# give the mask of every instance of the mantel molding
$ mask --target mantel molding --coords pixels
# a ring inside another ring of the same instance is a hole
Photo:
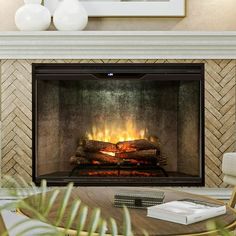
[[[0,32],[0,59],[236,59],[236,32],[232,31],[224,32],[210,32],[156,31],[93,31],[71,32],[45,31],[46,32]]]

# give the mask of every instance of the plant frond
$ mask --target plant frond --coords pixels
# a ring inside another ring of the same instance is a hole
[[[18,204],[19,206],[18,202],[9,202],[11,203],[7,203],[1,206],[0,207],[0,212],[3,210],[11,210],[13,208],[17,208]]]
[[[72,205],[69,212],[68,205],[70,200],[73,187],[73,183],[68,184],[61,198],[58,197],[61,191],[59,188],[49,192],[48,191],[46,179],[41,182],[41,194],[37,195],[39,191],[38,187],[33,183],[29,184],[22,178],[18,181],[8,176],[4,176],[7,183],[18,188],[31,189],[31,192],[28,192],[28,195],[32,195],[32,193],[37,193],[35,196],[26,200],[23,199],[18,202],[6,204],[0,208],[0,209],[8,209],[14,206],[32,213],[33,218],[48,224],[50,226],[44,225],[31,225],[24,227],[22,231],[17,233],[19,236],[23,236],[31,231],[35,229],[48,229],[49,231],[46,235],[51,236],[64,236],[69,230],[74,222],[76,221],[77,224],[76,229],[76,236],[81,236],[82,231],[83,231],[88,220],[88,206],[83,206],[80,210],[81,202],[78,198]],[[99,236],[105,236],[108,225],[107,221],[101,218],[101,209],[94,209],[89,220],[88,229],[86,226],[87,236],[91,236],[96,233]],[[123,213],[123,236],[133,236],[130,215],[128,209],[124,206]],[[109,227],[112,236],[117,236],[119,232],[115,219],[110,218]],[[60,207],[56,213],[55,221],[51,222],[49,221],[48,217],[56,201]],[[65,224],[65,230],[62,231],[57,228],[65,218],[67,219]],[[14,225],[13,229],[27,222],[32,221],[31,219],[27,219]],[[143,231],[144,236],[148,236],[148,232]],[[38,236],[46,234],[39,232]],[[222,236],[226,236],[226,234],[222,234]]]
[[[117,236],[118,234],[118,230],[116,222],[113,218],[110,219],[111,227],[111,232],[112,236]]]
[[[77,228],[77,232],[76,236],[80,236],[80,235],[84,228],[88,213],[88,207],[86,206],[84,206],[81,211],[79,216]]]
[[[90,221],[90,225],[88,231],[88,236],[92,236],[95,232],[97,228],[99,223],[101,210],[97,208],[93,210],[92,216]]]
[[[24,229],[18,233],[17,234],[16,236],[25,236],[25,235],[33,230],[45,230],[49,231],[47,232],[48,233],[44,232],[44,235],[53,236],[53,235],[57,235],[59,236],[60,234],[61,233],[57,230],[56,229],[55,227],[49,225],[47,226],[48,225],[42,226],[44,225],[38,226],[40,225],[36,226],[38,225],[34,226],[28,227]],[[37,234],[38,236],[38,233]]]
[[[21,201],[20,201],[18,205],[19,207],[19,208],[27,210],[33,213],[34,214],[34,218],[44,222],[47,223],[48,223],[48,220],[35,208],[31,206],[26,202],[23,200]]]
[[[57,189],[53,191],[52,194],[49,199],[48,204],[44,211],[43,216],[46,218],[48,215],[53,206],[53,205],[55,202],[58,196],[58,194],[61,192]]]
[[[66,208],[68,204],[69,198],[70,198],[73,187],[73,183],[69,183],[66,189],[66,190],[63,200],[61,201],[61,205],[58,211],[58,213],[55,225],[58,226],[60,224],[63,217],[65,213]]]
[[[14,179],[10,176],[6,175],[2,177],[3,187],[11,189],[11,193],[10,191],[11,196],[18,196],[19,194],[19,190],[21,187],[19,183]]]
[[[73,204],[71,208],[71,212],[70,213],[66,224],[66,228],[65,233],[67,233],[74,221],[78,212],[78,210],[80,206],[81,202],[80,200],[76,200]]]
[[[206,226],[207,226],[208,231],[217,231],[217,236],[232,236],[235,234],[232,234],[226,229],[225,228],[220,222],[214,221],[208,221]]]
[[[104,220],[102,220],[100,224],[99,235],[100,236],[105,236],[107,229],[107,222]]]
[[[11,231],[17,228],[18,227],[23,225],[23,224],[31,222],[33,220],[26,218],[28,219],[24,219],[18,222],[8,229],[8,231]],[[1,236],[8,236],[8,232],[4,232]]]
[[[143,235],[145,236],[149,236],[148,232],[147,231],[143,229],[142,232],[143,230]]]
[[[126,206],[124,206],[123,209],[123,214],[124,222],[123,229],[124,233],[123,231],[124,236],[130,236],[134,235],[132,233],[132,229],[130,215],[128,210]]]
[[[40,209],[39,209],[41,214],[43,214],[45,208],[45,204],[47,189],[47,184],[46,180],[42,180],[41,183],[41,193],[40,197],[41,195],[40,202]]]

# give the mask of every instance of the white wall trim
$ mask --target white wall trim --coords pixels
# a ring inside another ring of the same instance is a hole
[[[216,188],[196,187],[182,187],[184,188],[179,187],[167,188],[165,187],[164,189],[168,189],[182,191],[187,192],[193,194],[203,195],[211,197],[216,199],[223,200],[229,200],[232,193],[232,188]],[[19,192],[18,196],[13,196],[8,192],[12,190],[10,189],[4,188],[0,188],[0,200],[4,200],[8,199],[9,200],[13,199],[18,199],[30,195],[29,192],[30,189],[19,189],[18,188]],[[55,188],[51,187],[48,187],[48,189],[49,191]],[[162,189],[161,187],[155,187],[158,189]],[[38,188],[38,193],[40,192],[40,188]],[[35,194],[35,192],[30,193],[33,194]]]
[[[193,194],[196,194],[208,196],[216,199],[223,200],[229,200],[231,196],[233,188],[217,188],[199,187],[184,187],[182,188],[173,188],[173,189],[186,192]]]
[[[236,59],[236,32],[206,32],[160,31],[92,31],[70,32],[45,31],[43,32],[0,32],[0,59]]]

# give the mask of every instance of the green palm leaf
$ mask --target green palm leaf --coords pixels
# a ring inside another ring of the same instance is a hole
[[[81,211],[79,217],[78,225],[77,228],[77,232],[76,236],[79,236],[83,230],[84,228],[87,217],[88,211],[88,207],[86,206],[84,206]]]
[[[55,202],[57,198],[59,193],[61,192],[57,189],[58,190],[55,190],[53,191],[51,196],[50,197],[48,201],[48,203],[47,208],[46,206],[44,212],[43,216],[46,217],[47,217]]]
[[[45,207],[46,194],[47,190],[47,184],[46,180],[42,180],[41,183],[41,192],[42,190],[40,197],[41,195],[40,204],[40,212],[43,214]]]
[[[65,211],[69,201],[69,197],[70,198],[73,187],[73,183],[69,183],[66,189],[64,197],[61,203],[61,205],[58,211],[57,217],[55,225],[58,226],[61,222],[65,213]]]
[[[107,222],[104,220],[103,219],[100,225],[99,236],[105,236],[107,229]]]
[[[233,236],[234,234],[235,233],[231,233],[226,229],[225,228],[220,222],[214,221],[208,221],[207,223],[207,227],[208,231],[217,231],[217,234],[214,235],[221,236]]]
[[[80,207],[81,202],[82,201],[78,200],[76,201],[72,204],[71,211],[67,220],[65,233],[67,233],[74,221],[78,212],[79,207]]]
[[[112,236],[117,236],[118,235],[118,231],[116,221],[112,218],[110,219],[111,227],[111,232]]]
[[[47,217],[46,219],[37,209],[33,207],[23,200],[18,203],[18,207],[21,209],[24,209],[29,211],[34,214],[34,218],[44,222],[47,223],[48,223]]]
[[[44,230],[44,231],[46,230],[47,231],[47,235],[46,232],[44,232],[44,236],[45,235],[51,236],[55,235],[59,236],[60,235],[59,231],[58,231],[53,227],[49,225],[50,226],[41,226],[37,225],[39,226],[35,225],[37,226],[32,226],[25,229],[19,232],[16,236],[24,236],[24,235],[29,233],[33,230]]]
[[[123,211],[124,209],[124,224],[123,229],[124,233],[123,231],[124,236],[132,236],[132,230],[130,216],[129,212],[127,208],[127,207],[124,206]]]
[[[149,236],[148,232],[145,230],[143,230],[143,235],[145,236]]]
[[[32,221],[30,219],[27,219],[23,220],[13,225],[13,226],[9,228],[9,231],[13,230],[23,224]],[[8,232],[4,232],[1,236],[8,236]]]
[[[80,236],[84,228],[87,221],[88,215],[88,207],[84,206],[80,209],[81,203],[79,199],[75,201],[72,205],[70,209],[68,209],[69,200],[71,199],[71,195],[73,187],[72,183],[69,184],[64,191],[62,199],[58,199],[59,195],[61,191],[58,188],[48,193],[47,184],[45,180],[41,182],[41,194],[32,198],[34,202],[26,201],[23,199],[15,204],[11,203],[6,205],[0,209],[8,209],[13,207],[19,207],[20,209],[24,209],[30,212],[34,215],[34,218],[46,223],[50,226],[31,226],[25,229],[18,233],[19,236],[22,236],[27,233],[34,229],[47,229],[52,230],[46,235],[54,236],[65,235],[69,230],[74,222],[77,222],[76,233],[77,236]],[[104,236],[106,233],[108,225],[106,221],[100,217],[101,213],[100,209],[94,209],[90,218],[89,225],[86,231],[88,231],[88,236],[92,236],[98,230],[98,236]],[[6,181],[12,186],[16,188],[21,188],[22,186],[27,189],[31,189],[31,191],[27,194],[38,193],[38,189],[32,182],[29,186],[21,177],[19,182],[10,177],[6,177]],[[131,222],[129,213],[127,208],[125,206],[123,215],[124,217],[124,236],[132,236]],[[60,206],[56,214],[56,218],[53,226],[51,221],[50,223],[47,217],[50,213],[52,208],[56,201],[59,206]],[[109,222],[109,227],[111,231],[112,236],[118,236],[118,228],[115,221],[112,217]],[[57,227],[62,223],[62,220],[66,218],[67,215],[67,218],[65,226],[65,230],[63,232],[59,231]],[[27,219],[26,221],[21,221],[13,227],[16,227],[26,222],[31,220]],[[36,202],[39,208],[35,207]]]
[[[100,213],[101,213],[100,209],[94,209],[92,215],[89,228],[88,235],[88,236],[92,236],[95,232],[98,226],[98,225],[100,218]]]

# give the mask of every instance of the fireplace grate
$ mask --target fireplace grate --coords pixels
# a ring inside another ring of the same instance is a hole
[[[166,177],[168,177],[168,174],[163,167],[161,167],[158,163],[152,164],[138,164],[140,163],[135,164],[131,163],[127,163],[123,162],[124,163],[119,163],[115,164],[105,163],[101,165],[87,164],[80,164],[73,168],[71,172],[69,173],[69,177],[79,175],[79,172],[83,170],[91,171],[96,170],[113,170],[117,171],[117,176],[120,176],[122,170],[131,171],[145,171],[145,170],[158,172],[163,174]]]

